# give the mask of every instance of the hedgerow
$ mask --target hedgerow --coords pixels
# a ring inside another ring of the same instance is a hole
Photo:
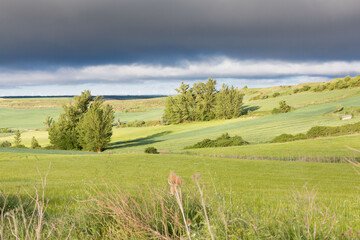
[[[185,149],[203,148],[218,147],[238,146],[245,145],[250,144],[241,138],[243,137],[241,137],[236,135],[232,137],[230,137],[228,133],[225,133],[221,135],[221,136],[214,140],[209,139],[205,139],[197,143],[192,146],[185,147]]]

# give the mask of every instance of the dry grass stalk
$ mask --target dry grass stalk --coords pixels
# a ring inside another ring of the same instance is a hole
[[[8,230],[15,239],[21,239],[30,240],[34,239],[38,240],[43,239],[48,239],[52,234],[55,227],[54,225],[51,225],[49,231],[45,237],[43,232],[44,222],[44,217],[48,204],[48,200],[45,199],[45,191],[47,183],[47,179],[51,166],[50,162],[49,167],[47,172],[43,178],[40,172],[37,168],[41,181],[41,190],[39,191],[37,187],[34,185],[35,193],[36,194],[32,195],[26,191],[27,195],[31,200],[28,206],[34,205],[34,207],[28,217],[25,210],[25,205],[19,195],[17,197],[18,207],[10,211],[5,212],[8,197],[1,193],[0,195],[3,199],[4,203],[1,209],[0,217],[1,221],[0,236],[2,240],[4,239],[5,222],[7,220],[9,228]],[[20,233],[20,228],[23,233]],[[24,236],[19,235],[24,233]]]
[[[185,227],[189,240],[191,240],[190,229],[189,223],[188,222],[185,216],[184,211],[182,199],[182,195],[181,190],[182,181],[180,177],[175,174],[176,173],[171,172],[169,178],[168,182],[171,186],[171,190],[170,188],[171,193],[175,196],[177,203],[181,211]]]
[[[4,240],[4,236],[5,220],[5,210],[7,202],[8,196],[8,195],[3,194],[0,190],[0,196],[3,200],[4,201],[3,204],[0,209],[0,240]]]
[[[208,229],[209,232],[212,240],[214,240],[214,236],[211,229],[210,223],[207,212],[206,207],[205,199],[204,196],[203,191],[201,187],[199,182],[200,174],[196,174],[192,176],[192,177],[196,183],[197,186],[200,194],[202,205],[206,221]]]
[[[174,223],[175,222],[170,209],[166,206],[164,198],[150,190],[150,196],[146,197],[140,187],[138,190],[137,199],[123,192],[118,188],[111,189],[108,185],[105,185],[106,189],[106,193],[93,186],[92,188],[93,192],[96,197],[89,200],[91,202],[96,204],[92,206],[95,213],[105,219],[109,217],[115,221],[104,221],[107,225],[106,227],[111,235],[107,237],[117,239],[143,239],[163,239],[167,240],[171,239],[167,224],[169,221]],[[171,232],[173,236],[178,237],[175,232]],[[160,208],[160,214],[157,213]]]
[[[317,202],[317,193],[314,189],[310,190],[305,185],[301,191],[297,191],[293,192],[293,195],[296,209],[295,212],[300,214],[297,216],[298,221],[302,221],[306,230],[306,238],[311,239],[318,239],[318,233],[321,233],[323,238],[327,239],[330,235],[336,223],[336,219],[335,215],[330,213],[330,209],[324,205]],[[304,213],[302,216],[301,214]]]

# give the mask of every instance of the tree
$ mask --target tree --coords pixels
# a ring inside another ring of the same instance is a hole
[[[75,101],[74,105],[72,104],[63,106],[64,113],[59,116],[58,122],[53,121],[49,129],[49,135],[50,143],[56,147],[54,148],[68,150],[75,149],[79,150],[82,148],[79,142],[79,138],[77,130],[77,126],[79,122],[81,116],[87,112],[89,104],[93,99],[89,90],[87,90],[82,92],[80,96],[74,96]]]
[[[283,100],[279,102],[279,108],[282,113],[285,113],[290,111],[291,109],[291,108],[288,104],[287,106],[286,102]]]
[[[41,148],[41,147],[35,137],[33,136],[31,143],[31,149],[37,149]]]
[[[79,142],[81,146],[84,150],[100,152],[107,146],[110,141],[112,134],[112,124],[114,120],[114,111],[110,105],[104,105],[104,100],[100,97],[96,97],[93,102],[89,106],[88,111],[82,115],[77,128],[79,135]]]
[[[21,134],[19,130],[18,129],[15,133],[14,139],[14,143],[15,147],[16,147],[21,145]]]
[[[224,119],[238,117],[243,113],[242,106],[243,94],[233,87],[230,88],[224,84],[222,89],[218,92],[216,89],[216,80],[208,79],[206,83],[195,83],[191,89],[189,85],[182,83],[178,89],[175,89],[179,95],[173,96],[169,96],[166,101],[163,118],[163,122],[166,124],[176,124],[188,121],[206,121],[218,118]]]
[[[219,119],[228,119],[236,117],[239,117],[242,113],[243,98],[244,94],[242,94],[236,89],[232,86],[230,89],[227,85],[223,84],[222,88],[216,95],[216,104],[215,109],[216,117]]]
[[[47,117],[46,117],[45,121],[43,123],[47,128],[48,129],[49,129],[53,120],[53,118],[49,116]]]
[[[216,80],[209,78],[206,83],[198,83],[194,84],[193,89],[194,92],[197,109],[196,120],[207,121],[215,118],[215,114],[214,109],[216,102]]]
[[[96,96],[94,100],[89,90],[82,92],[80,96],[74,96],[75,101],[74,105],[64,106],[64,113],[59,116],[58,122],[53,121],[49,130],[49,138],[51,143],[58,149],[63,149],[68,150],[73,149],[95,151],[99,152],[105,148],[109,142],[112,134],[112,123],[114,120],[114,112],[109,104],[104,105],[104,100]]]

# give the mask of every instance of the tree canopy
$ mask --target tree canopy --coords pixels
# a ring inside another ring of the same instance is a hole
[[[189,84],[181,83],[180,87],[176,90],[179,95],[173,96],[169,96],[166,101],[163,118],[165,123],[170,124],[176,124],[191,121],[206,121],[214,119],[226,119],[238,117],[243,114],[242,107],[243,94],[233,87],[229,88],[225,83],[219,91],[216,90],[216,80],[208,79],[206,83],[195,83],[191,89]]]
[[[96,151],[98,152],[104,149],[108,144],[112,135],[112,123],[114,119],[114,112],[111,106],[107,104],[104,104],[104,100],[100,97],[93,98],[90,91],[86,90],[79,96],[74,96],[75,104],[63,105],[64,113],[60,115],[58,121],[53,121],[49,130],[49,135],[50,143],[54,145],[56,149],[75,150],[80,150],[82,149],[90,151]]]

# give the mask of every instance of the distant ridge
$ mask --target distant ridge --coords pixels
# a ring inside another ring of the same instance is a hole
[[[166,95],[102,95],[104,99],[109,100],[127,100],[144,99],[148,99],[162,97],[166,97]],[[24,98],[28,99],[35,98],[71,98],[75,96],[73,95],[57,95],[55,96],[0,96],[0,98],[4,98],[9,99],[13,98],[18,99]]]

